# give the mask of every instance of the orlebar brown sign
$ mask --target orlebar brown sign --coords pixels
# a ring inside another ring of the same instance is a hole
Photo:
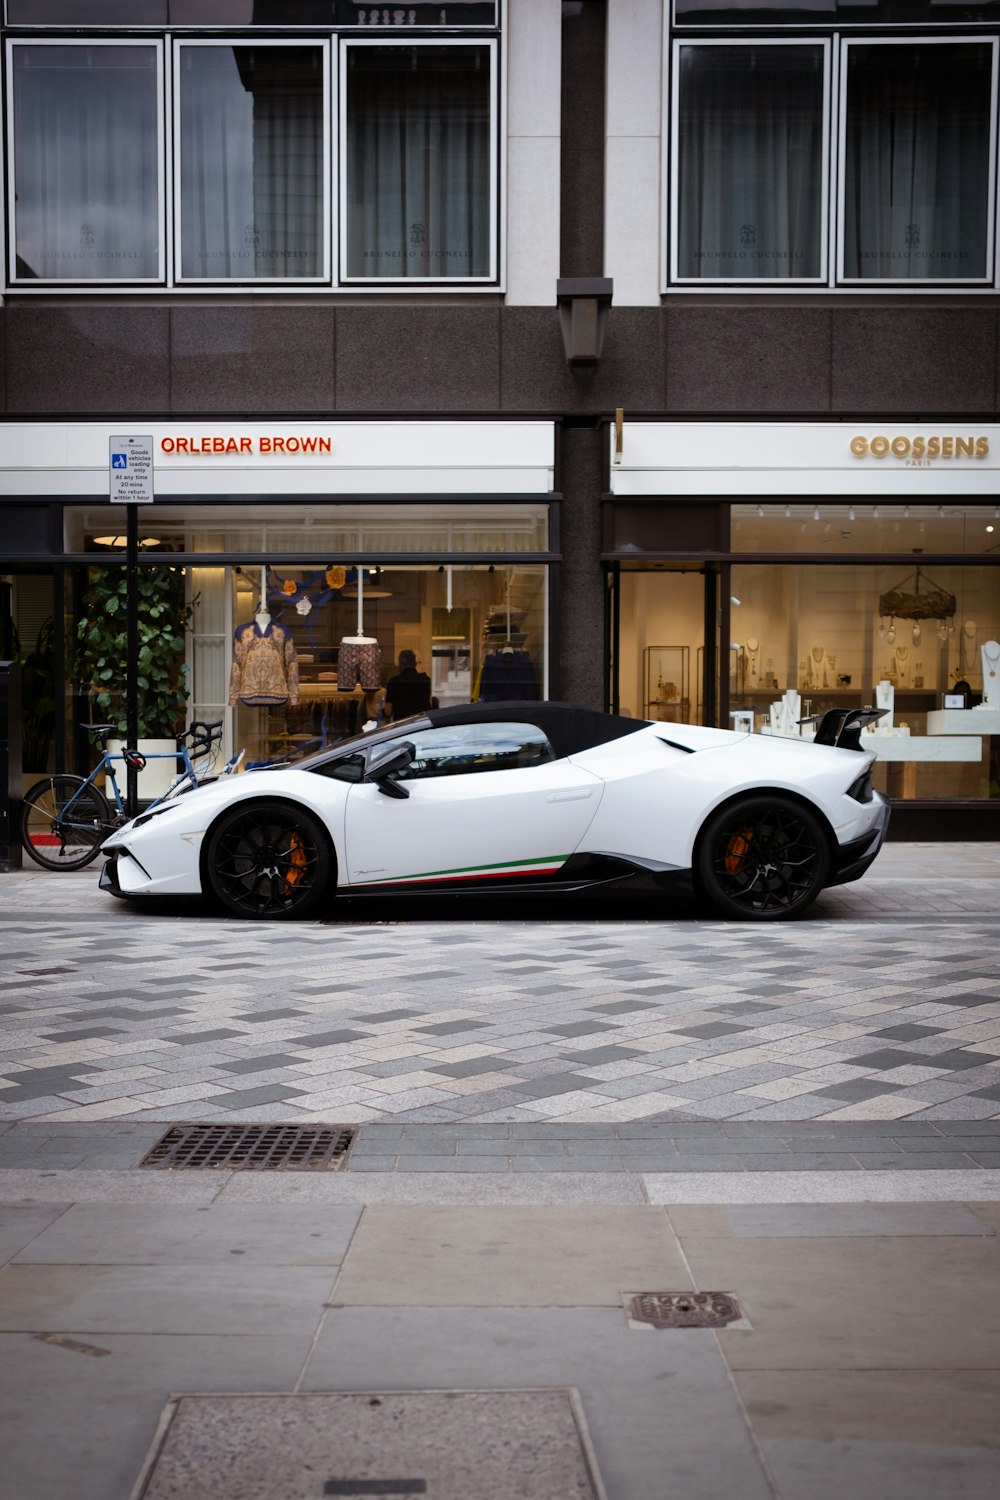
[[[258,455],[332,454],[332,440],[327,436],[305,435],[258,434],[254,436],[240,435],[162,436],[159,443],[160,453],[173,456]]]

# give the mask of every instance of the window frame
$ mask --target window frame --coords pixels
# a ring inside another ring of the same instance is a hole
[[[13,291],[45,291],[52,288],[89,290],[98,289],[165,288],[170,285],[168,247],[166,145],[166,82],[165,49],[162,39],[143,36],[96,38],[28,36],[7,39],[5,62],[7,148],[6,153],[5,213],[8,239],[6,266],[7,288]],[[156,58],[157,206],[158,269],[156,277],[106,278],[19,278],[17,271],[16,145],[14,124],[15,104],[14,68],[15,49],[25,47],[100,48],[109,47],[148,48]]]
[[[884,23],[834,25],[831,21],[785,27],[748,20],[745,25],[675,24],[673,0],[663,0],[661,138],[660,288],[661,297],[705,293],[711,295],[848,295],[857,297],[903,295],[912,297],[995,296],[1000,290],[1000,120],[1000,26],[996,22]],[[761,45],[769,42],[787,45],[825,43],[828,48],[829,79],[824,137],[824,246],[825,279],[745,278],[681,278],[679,274],[679,48],[686,45]],[[987,216],[987,269],[984,277],[923,280],[844,278],[845,235],[844,230],[847,52],[849,45],[955,44],[959,42],[989,44],[993,51],[992,91]]]
[[[172,67],[172,125],[171,134],[173,161],[171,180],[173,215],[173,273],[170,284],[173,288],[201,287],[216,290],[225,288],[266,287],[271,289],[331,287],[332,277],[331,253],[336,227],[332,219],[336,211],[332,177],[332,131],[337,105],[329,41],[304,35],[300,37],[246,36],[174,37],[170,48]],[[241,47],[251,49],[300,48],[317,47],[322,55],[323,105],[322,128],[322,274],[314,277],[194,277],[183,274],[182,156],[181,127],[182,50],[188,48]]]
[[[996,243],[996,182],[997,168],[998,54],[1000,39],[997,35],[885,35],[873,36],[853,34],[839,37],[839,57],[837,141],[836,267],[836,286],[854,290],[864,286],[879,289],[993,289],[997,282]],[[852,46],[875,47],[901,46],[922,47],[960,45],[989,46],[992,54],[985,255],[983,276],[927,279],[905,278],[846,277],[844,269],[846,256],[846,190],[847,112],[850,50]]]
[[[833,95],[832,59],[832,39],[828,37],[788,38],[769,36],[758,37],[673,38],[670,101],[670,169],[669,285],[691,288],[746,286],[763,287],[768,290],[817,286],[826,287],[829,283],[830,144],[832,135],[831,106]],[[820,243],[821,271],[817,277],[681,277],[678,268],[680,245],[680,53],[683,48],[703,47],[796,46],[816,50],[818,44],[823,52],[823,111],[821,157],[823,178],[820,194]]]
[[[463,28],[322,26],[240,28],[157,25],[95,26],[84,31],[65,25],[17,26],[15,35],[3,27],[6,144],[4,209],[8,242],[1,293],[27,298],[61,293],[69,298],[144,293],[185,296],[258,293],[277,298],[375,293],[392,297],[417,292],[479,297],[505,293],[506,285],[508,49],[502,45],[507,21],[507,0],[496,0],[496,25]],[[489,54],[489,177],[489,274],[473,277],[349,278],[341,272],[346,265],[345,168],[346,139],[340,137],[346,110],[341,84],[348,46],[486,46]],[[181,275],[180,128],[180,48],[199,45],[264,47],[317,45],[324,49],[323,275],[314,277],[257,277],[216,279]],[[157,49],[157,210],[158,260],[156,277],[126,280],[114,278],[19,278],[16,273],[16,226],[14,192],[14,46],[147,46]]]
[[[501,182],[498,36],[412,36],[405,40],[402,31],[398,38],[349,35],[340,39],[338,65],[337,165],[339,182],[338,203],[339,238],[336,284],[343,288],[406,290],[413,287],[476,287],[499,291],[500,203]],[[490,221],[489,226],[490,262],[488,275],[476,277],[417,277],[407,278],[350,276],[347,272],[348,238],[348,189],[347,154],[348,67],[350,50],[356,48],[384,48],[401,46],[427,46],[486,47],[490,57],[489,122]]]

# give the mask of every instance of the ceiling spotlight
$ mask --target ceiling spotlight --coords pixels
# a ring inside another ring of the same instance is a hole
[[[758,518],[763,518],[765,513],[764,508],[762,504],[758,503],[756,509],[756,513]]]
[[[813,521],[819,521],[820,517],[820,509],[818,505],[815,505],[813,513]]]
[[[873,508],[873,519],[879,519],[880,513],[879,506],[875,505]]]
[[[792,511],[790,505],[786,504],[784,508],[784,515],[786,519],[791,518]]]
[[[741,606],[741,600],[736,596],[731,594],[730,599],[731,604],[737,607]]]
[[[909,505],[905,505],[903,511],[903,519],[910,519],[910,509]]]
[[[848,513],[848,519],[852,522],[854,522],[856,518],[854,506],[850,505]]]
[[[991,524],[987,524],[985,529],[987,533],[993,534],[995,527]]]
[[[944,511],[943,506],[939,505],[937,508],[937,515],[939,519],[944,519]]]

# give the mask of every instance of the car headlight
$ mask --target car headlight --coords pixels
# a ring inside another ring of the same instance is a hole
[[[147,811],[137,816],[129,826],[133,829],[138,829],[155,818],[178,809],[179,804],[168,802]]]

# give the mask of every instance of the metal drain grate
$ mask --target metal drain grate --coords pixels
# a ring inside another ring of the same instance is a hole
[[[342,1127],[283,1125],[253,1126],[194,1124],[171,1127],[139,1163],[141,1168],[254,1170],[259,1171],[334,1171],[342,1165],[356,1132]]]
[[[730,1293],[716,1292],[681,1293],[643,1293],[634,1295],[629,1301],[629,1315],[632,1320],[663,1329],[682,1328],[719,1328],[742,1319],[742,1314],[736,1299]]]

